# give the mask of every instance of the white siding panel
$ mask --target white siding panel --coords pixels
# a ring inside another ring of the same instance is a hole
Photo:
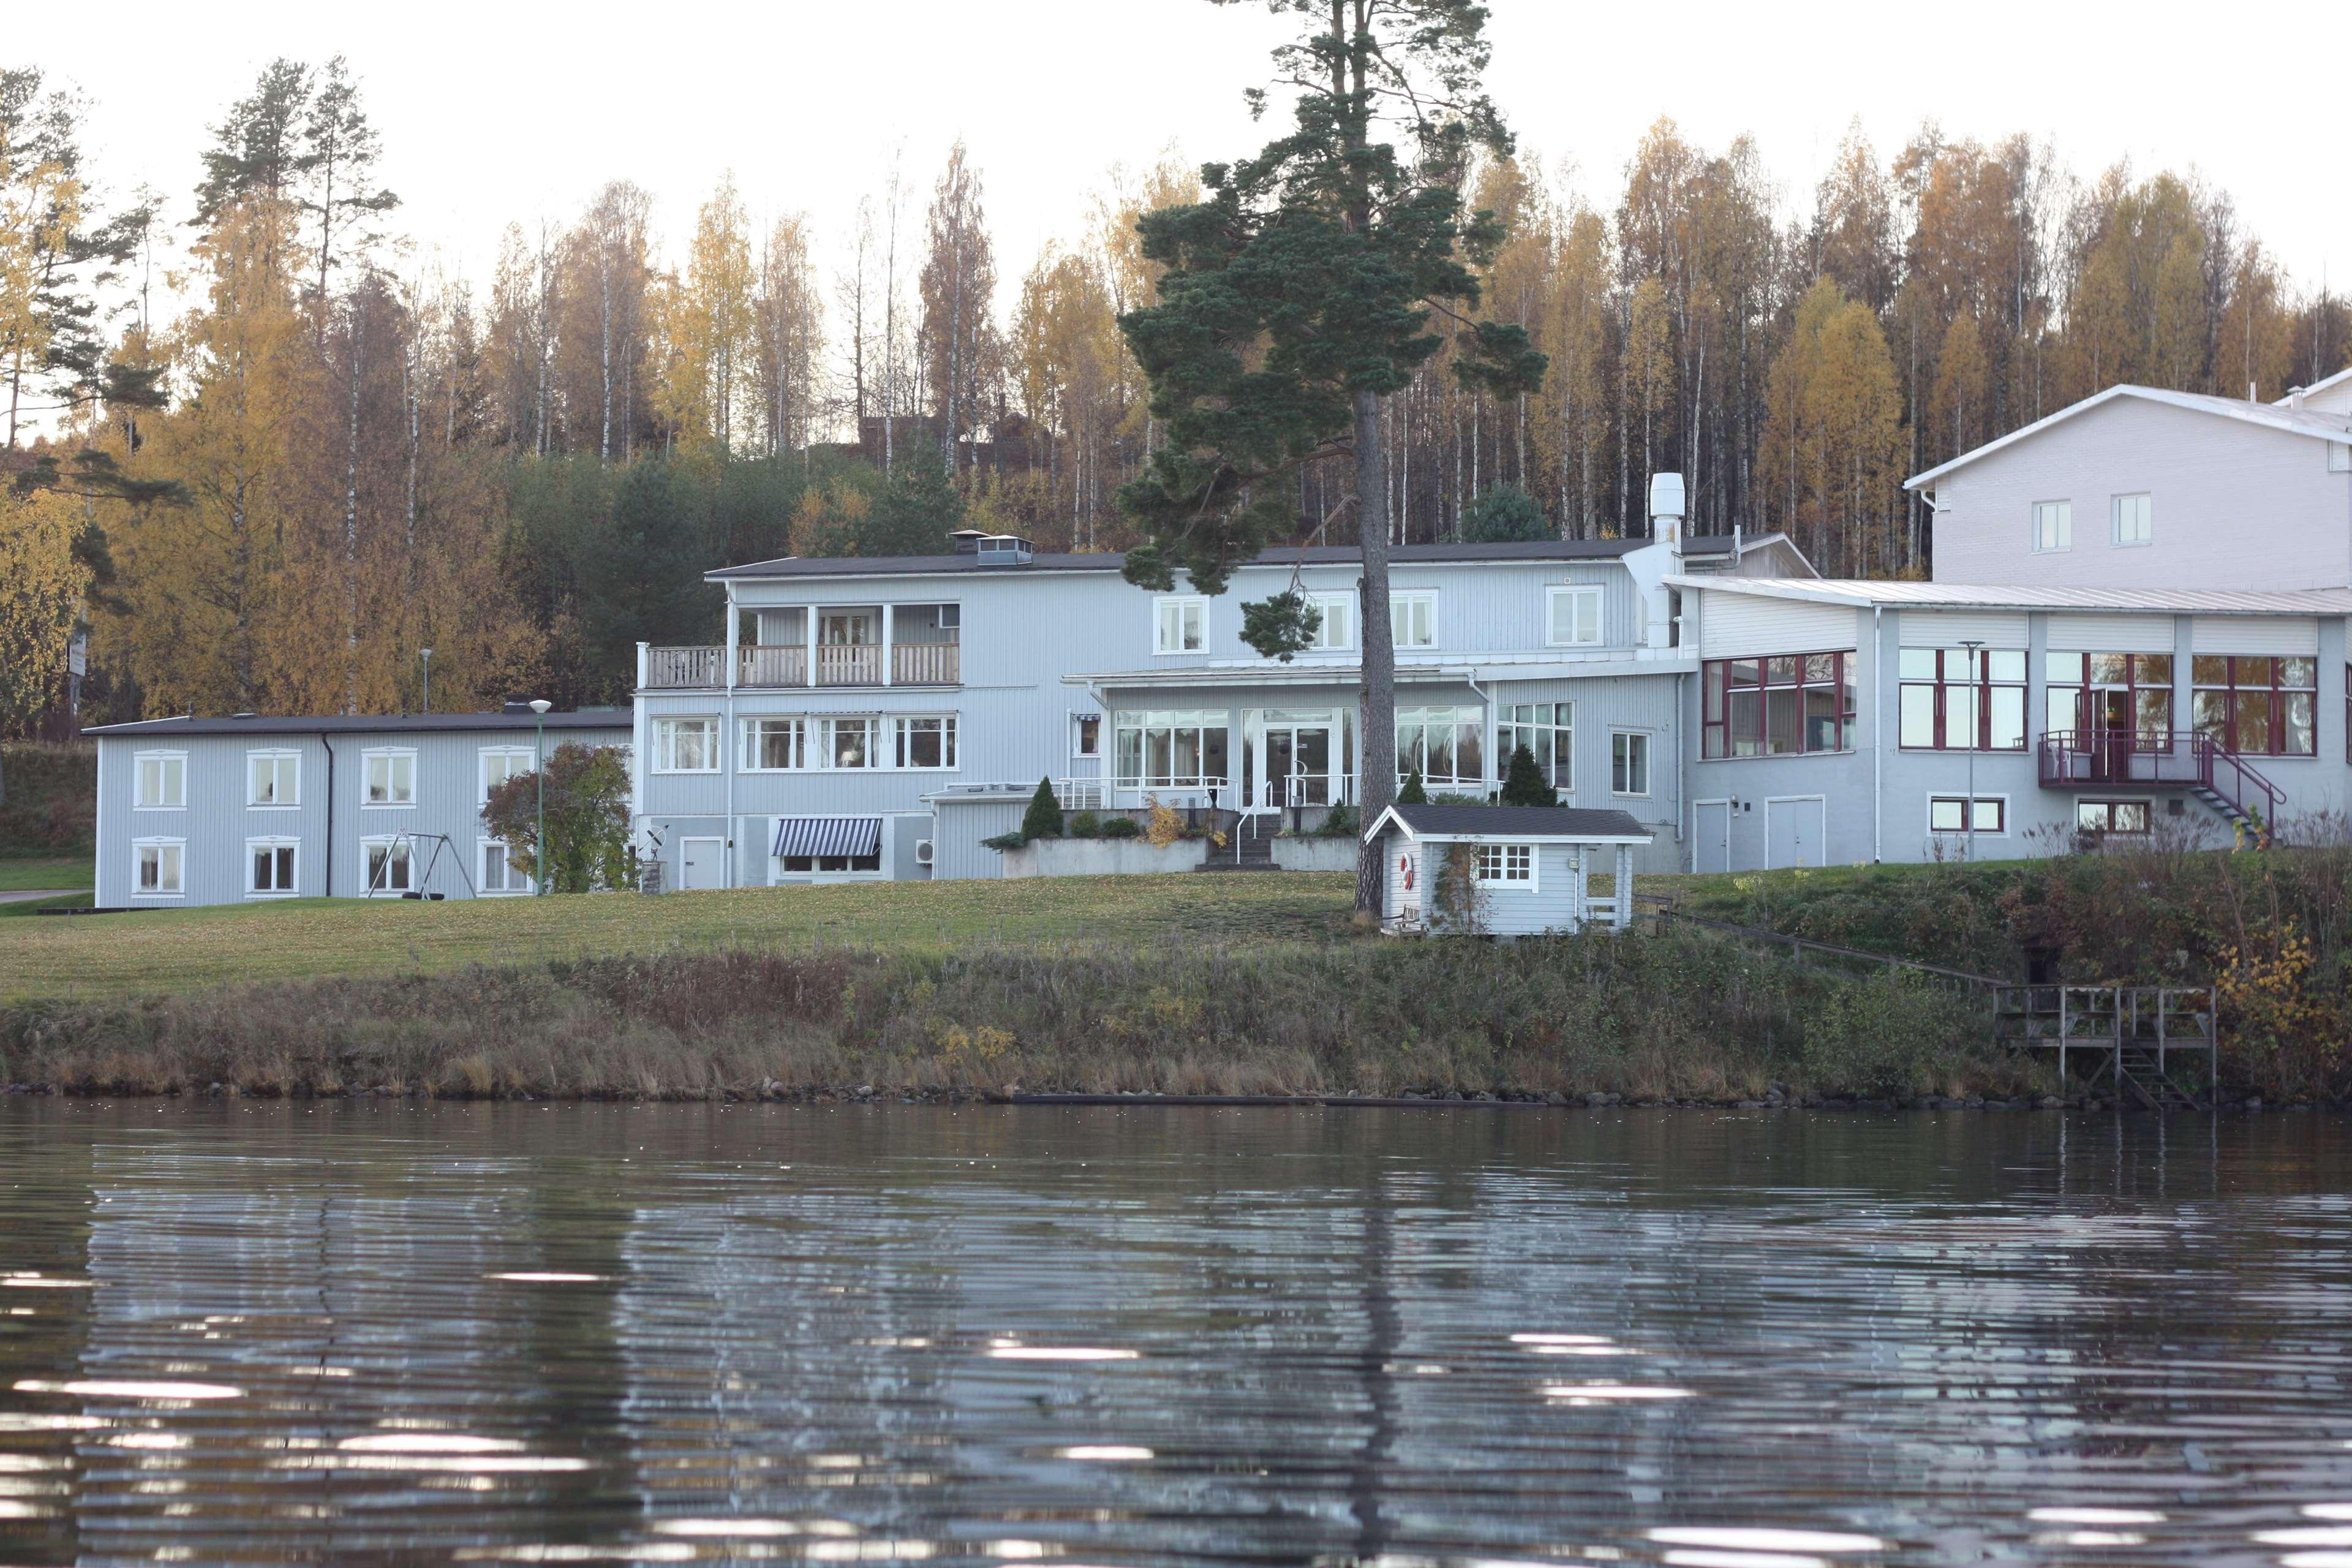
[[[2047,647],[2057,651],[2172,653],[2176,645],[2174,621],[2170,616],[2146,616],[2053,613],[2048,616]]]
[[[1853,649],[1857,647],[1857,611],[1850,606],[1823,605],[1730,593],[1705,593],[1701,640],[1704,658],[1714,658]]]
[[[2307,616],[2197,616],[2192,622],[2192,648],[2200,653],[2263,656],[2315,656],[2318,649],[2317,620]]]
[[[1990,649],[2025,649],[2029,645],[2028,616],[2025,613],[1915,611],[1906,609],[1899,613],[1901,644],[1907,647],[1955,647],[1971,640],[1982,642]]]

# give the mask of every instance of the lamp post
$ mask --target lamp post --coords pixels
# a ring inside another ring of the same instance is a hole
[[[535,783],[537,793],[536,868],[534,895],[543,895],[546,891],[545,863],[544,767],[544,716],[552,705],[548,700],[532,700],[530,705],[535,715],[536,740],[535,746]]]
[[[430,714],[430,661],[434,650],[428,647],[419,648],[423,666],[423,710],[425,714]]]
[[[1960,646],[1967,649],[1970,698],[1969,702],[1970,731],[1967,738],[1967,794],[1963,801],[1965,835],[1964,863],[1972,863],[1976,815],[1976,804],[1973,792],[1974,757],[1984,720],[1980,708],[1986,694],[1982,674],[1980,651],[1985,645],[1982,639],[1962,639]]]

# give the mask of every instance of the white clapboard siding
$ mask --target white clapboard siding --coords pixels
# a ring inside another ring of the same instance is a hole
[[[2318,650],[2317,622],[2310,616],[2196,616],[2192,623],[2192,648],[2197,653],[2260,656],[2315,656]]]
[[[1899,616],[1901,645],[1908,648],[1956,647],[1976,640],[1991,649],[2023,650],[2029,647],[2028,616],[2021,612],[1969,612],[1903,610]]]
[[[1704,599],[1701,639],[1704,658],[1715,658],[1845,650],[1857,647],[1857,611],[1852,606],[1818,604],[1732,593],[1706,593]]]
[[[2169,616],[2072,614],[2053,614],[2047,619],[2047,647],[2058,651],[2170,654],[2176,647],[2175,618]]]

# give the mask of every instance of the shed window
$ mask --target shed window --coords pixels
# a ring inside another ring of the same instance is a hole
[[[1479,846],[1477,881],[1480,886],[1528,887],[1534,879],[1534,847],[1530,845],[1486,844]]]

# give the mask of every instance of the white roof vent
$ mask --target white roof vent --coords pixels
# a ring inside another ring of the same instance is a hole
[[[976,553],[979,564],[984,566],[1012,566],[1030,563],[1034,558],[1034,549],[1030,542],[1025,539],[1011,535],[986,535],[977,541]]]

